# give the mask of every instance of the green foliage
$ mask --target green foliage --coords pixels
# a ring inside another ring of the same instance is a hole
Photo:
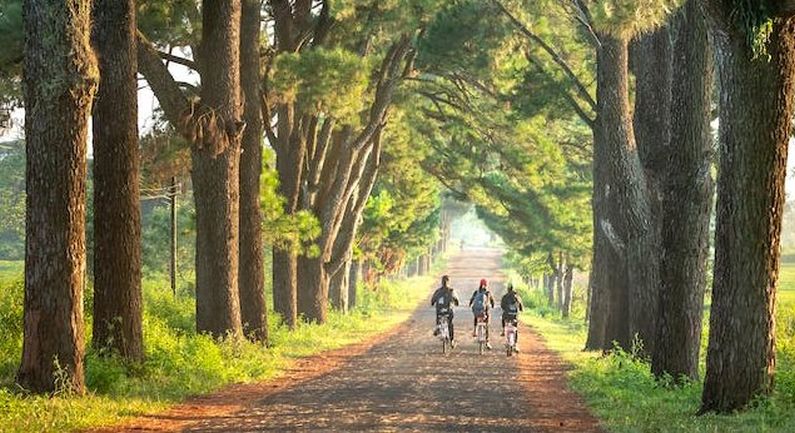
[[[405,281],[389,283],[375,292],[380,293],[378,300],[347,315],[332,312],[326,325],[300,324],[297,330],[291,332],[279,326],[275,320],[270,321],[271,348],[245,341],[229,340],[217,341],[208,336],[195,334],[195,303],[188,288],[182,287],[178,297],[174,299],[165,280],[145,280],[144,285],[144,331],[146,358],[142,364],[127,365],[115,357],[100,357],[89,347],[86,359],[86,381],[90,392],[86,396],[60,395],[54,397],[27,395],[18,391],[12,384],[21,353],[23,288],[20,280],[13,283],[0,283],[0,345],[0,424],[3,432],[64,432],[114,423],[131,416],[139,416],[163,410],[168,405],[198,394],[210,392],[232,383],[260,381],[275,377],[287,369],[296,357],[307,356],[360,341],[406,320],[419,301],[427,296],[432,281],[428,278],[417,278]]]
[[[415,257],[430,246],[437,239],[440,222],[440,188],[438,183],[414,161],[425,156],[429,149],[421,135],[417,134],[409,123],[414,120],[404,113],[409,107],[398,106],[394,111],[383,138],[384,146],[382,161],[377,182],[365,208],[357,242],[359,252],[384,273],[394,273],[407,259]]]
[[[262,228],[265,241],[268,245],[312,256],[318,254],[318,246],[312,242],[319,237],[321,232],[320,223],[310,211],[302,210],[292,214],[287,214],[284,209],[285,201],[284,197],[279,194],[279,181],[278,172],[274,169],[275,153],[269,149],[265,149],[263,153],[263,168],[260,180],[260,197],[263,216]]]
[[[682,0],[586,0],[597,31],[610,34],[618,38],[629,39],[641,33],[652,30],[664,23],[672,12],[682,4]]]
[[[24,255],[25,213],[25,146],[23,141],[0,143],[0,259],[22,259]]]
[[[151,40],[160,45],[169,46],[195,46],[200,36],[201,24],[201,13],[198,2],[194,0],[137,0],[138,23],[139,29]]]
[[[725,432],[754,433],[758,432],[783,433],[795,430],[795,367],[795,309],[790,305],[782,307],[777,315],[777,364],[776,391],[772,397],[757,401],[749,411],[731,415],[695,415],[701,400],[702,384],[697,381],[674,387],[662,386],[652,375],[648,364],[621,350],[616,351],[608,356],[582,351],[587,334],[587,325],[580,320],[562,320],[536,311],[524,317],[544,338],[548,345],[573,366],[569,376],[571,387],[583,396],[591,410],[612,433],[706,433]],[[702,370],[705,353],[702,349]]]
[[[23,280],[20,275],[10,280],[0,279],[0,354],[8,354],[0,357],[0,386],[15,374],[18,363],[17,357],[22,353],[22,325],[24,290]]]
[[[171,246],[171,213],[170,206],[164,201],[159,201],[152,204],[145,204],[142,222],[142,255],[144,270],[150,274],[168,275],[170,268]],[[179,197],[177,211],[177,264],[178,274],[182,278],[187,278],[191,276],[190,271],[194,266],[196,228],[195,223],[195,211],[193,200],[183,195]]]
[[[9,109],[21,103],[21,72],[24,41],[22,11],[22,0],[0,0],[0,48],[0,96],[0,131],[2,131],[4,112]]]
[[[365,106],[370,66],[367,59],[347,50],[340,48],[328,49],[319,48],[299,53],[283,53],[276,58],[272,70],[271,85],[278,100],[287,103],[296,102],[303,112],[343,119],[346,123],[356,123],[358,115]]]
[[[754,57],[763,57],[767,60],[769,60],[767,48],[773,29],[773,18],[766,2],[762,2],[754,0],[738,0],[734,2],[734,9],[731,13],[732,17],[736,20],[739,27],[744,33],[747,39],[747,42],[753,51]]]

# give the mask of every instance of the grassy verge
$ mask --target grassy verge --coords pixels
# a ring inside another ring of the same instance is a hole
[[[542,294],[522,288],[523,299],[531,307],[523,319],[540,333],[550,347],[574,367],[568,372],[570,387],[584,397],[590,409],[609,431],[619,433],[722,433],[726,432],[747,433],[787,433],[795,431],[795,382],[793,372],[795,365],[795,310],[790,307],[781,308],[778,317],[778,345],[777,390],[772,397],[759,401],[748,411],[733,415],[716,415],[696,416],[700,401],[702,384],[698,382],[675,388],[664,387],[651,376],[649,365],[625,353],[618,353],[607,356],[582,351],[588,330],[581,318],[564,320],[546,306]]]
[[[271,321],[271,347],[267,348],[244,341],[216,341],[204,335],[197,335],[194,330],[194,301],[189,293],[182,293],[175,299],[171,294],[166,280],[145,280],[144,289],[145,308],[144,321],[146,361],[139,365],[129,366],[114,358],[101,358],[89,348],[86,360],[86,379],[89,391],[85,396],[59,395],[48,397],[26,395],[13,386],[13,377],[21,351],[22,285],[20,281],[3,284],[0,288],[0,414],[0,432],[61,432],[116,423],[126,418],[160,411],[188,397],[210,392],[232,383],[261,381],[278,376],[297,358],[315,354],[365,340],[406,320],[419,302],[427,297],[434,281],[430,276],[399,281],[385,281],[374,291],[360,290],[361,306],[345,316],[334,311],[325,325],[303,325],[291,332]]]

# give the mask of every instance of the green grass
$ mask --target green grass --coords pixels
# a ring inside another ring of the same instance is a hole
[[[24,270],[24,261],[16,261],[0,260],[0,284],[6,284],[12,281],[22,278]]]
[[[658,383],[651,374],[649,365],[621,352],[607,356],[582,351],[587,334],[587,327],[581,317],[569,320],[560,319],[555,311],[547,307],[542,294],[521,288],[526,303],[532,306],[529,313],[524,315],[524,320],[540,333],[550,348],[558,353],[573,367],[568,373],[570,386],[584,397],[590,409],[609,431],[617,433],[790,433],[795,431],[795,305],[784,303],[777,314],[778,361],[777,366],[776,391],[772,397],[759,401],[748,411],[733,415],[694,415],[699,407],[702,388],[701,383],[691,383],[681,387],[669,388]]]
[[[128,417],[139,416],[163,410],[187,397],[211,392],[232,383],[261,381],[280,376],[295,359],[358,342],[392,327],[407,319],[419,302],[427,297],[434,282],[431,276],[400,281],[384,281],[375,292],[360,289],[361,306],[346,316],[333,311],[325,325],[303,325],[291,332],[271,321],[269,348],[243,341],[217,341],[194,332],[194,301],[188,293],[181,293],[176,300],[171,294],[167,282],[162,280],[146,280],[144,286],[145,311],[144,328],[146,359],[141,365],[129,366],[114,358],[100,358],[89,348],[86,359],[86,380],[89,391],[85,396],[57,395],[52,397],[27,395],[14,388],[13,379],[21,351],[22,280],[0,285],[0,326],[3,332],[0,346],[0,430],[4,432],[61,432],[117,423]]]
[[[795,305],[795,259],[791,259],[787,256],[782,258],[781,268],[779,276],[779,289],[777,294],[779,306]]]

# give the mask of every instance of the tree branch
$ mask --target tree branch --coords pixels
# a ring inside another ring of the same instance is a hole
[[[569,90],[560,85],[557,81],[553,80],[557,86],[556,86],[564,98],[572,107],[581,119],[592,129],[596,127],[595,121],[568,91]],[[538,60],[532,56],[529,52],[525,52],[525,55],[528,62],[534,66],[538,72],[547,74],[545,70]],[[595,107],[591,107],[591,109],[595,109]]]
[[[191,104],[181,89],[179,84],[172,76],[152,43],[148,41],[142,33],[138,31],[137,38],[138,70],[148,82],[167,118],[175,127],[182,124],[184,114]]]
[[[161,51],[157,51],[159,56],[164,60],[182,65],[187,67],[193,70],[197,70],[196,63],[192,60],[179,56],[174,55],[170,53]]]
[[[588,91],[586,87],[573,71],[566,61],[559,54],[554,48],[547,44],[544,40],[534,33],[517,18],[498,0],[491,0],[494,4],[498,6],[501,10],[509,19],[517,29],[529,39],[536,43],[546,52],[551,56],[553,60],[563,71],[570,79],[577,89],[581,97],[595,110],[596,106],[596,102]]]

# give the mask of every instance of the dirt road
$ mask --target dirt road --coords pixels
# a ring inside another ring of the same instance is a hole
[[[409,322],[392,333],[374,341],[304,361],[286,377],[274,383],[238,387],[188,403],[162,415],[138,420],[128,426],[128,431],[255,432],[479,432],[497,433],[530,432],[599,432],[596,421],[584,408],[580,399],[565,388],[564,366],[526,326],[520,330],[520,356],[509,358],[505,356],[499,334],[499,309],[493,313],[491,331],[494,350],[479,357],[472,336],[472,314],[463,306],[456,311],[455,321],[458,346],[446,356],[442,355],[439,341],[431,336],[434,314],[430,307],[421,307]],[[480,278],[488,278],[495,295],[502,295],[504,277],[501,273],[501,255],[496,249],[467,250],[450,260],[447,271],[464,306]]]

